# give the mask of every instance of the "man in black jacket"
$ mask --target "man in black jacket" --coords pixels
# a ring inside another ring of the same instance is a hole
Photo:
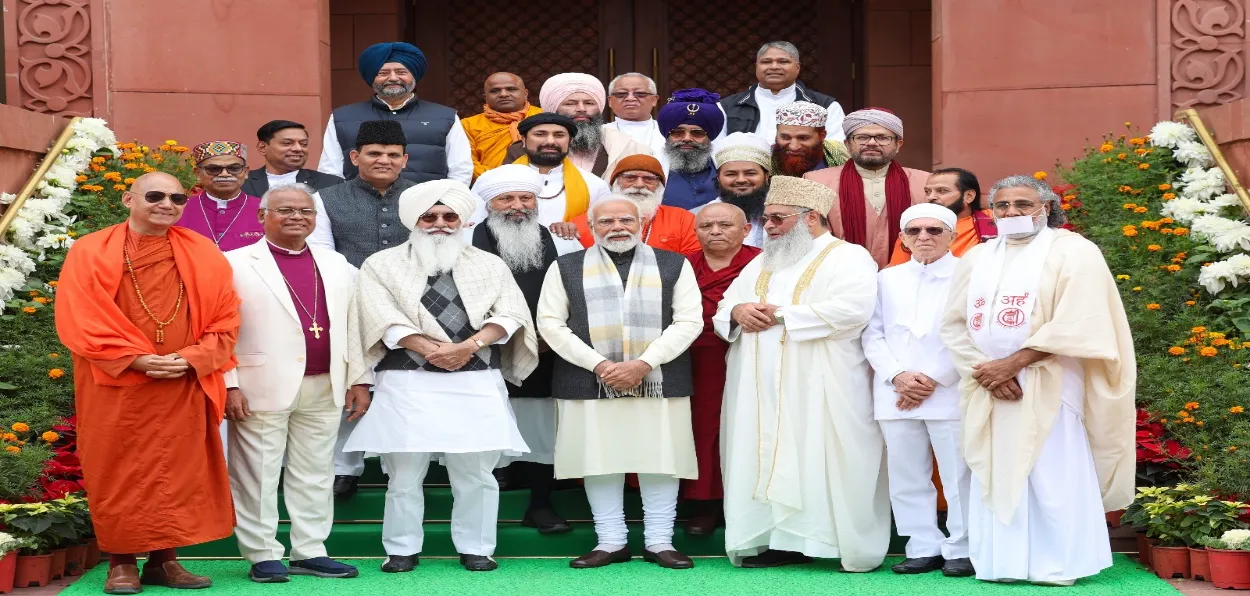
[[[309,136],[303,124],[287,120],[273,120],[260,127],[257,132],[257,150],[265,158],[266,166],[250,171],[241,189],[248,195],[261,197],[269,188],[284,184],[301,183],[318,190],[344,182],[341,177],[304,168],[308,158]]]
[[[776,132],[776,110],[779,106],[796,101],[804,101],[817,104],[828,110],[827,126],[831,138],[842,142],[841,123],[844,113],[843,109],[833,97],[809,89],[797,80],[800,73],[800,53],[795,45],[785,41],[774,41],[765,44],[758,50],[755,68],[758,83],[745,91],[722,99],[720,103],[726,115],[725,133],[744,132],[759,134],[770,143],[774,143]]]

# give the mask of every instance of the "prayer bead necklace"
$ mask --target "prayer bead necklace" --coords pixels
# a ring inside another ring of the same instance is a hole
[[[184,284],[180,278],[178,283],[179,291],[173,311],[169,320],[163,322],[158,319],[146,302],[141,292],[139,283],[131,262],[128,249],[123,246],[123,251],[124,259],[138,299],[143,309],[156,325],[155,340],[156,344],[164,344],[164,327],[172,323],[177,316],[184,294]]]

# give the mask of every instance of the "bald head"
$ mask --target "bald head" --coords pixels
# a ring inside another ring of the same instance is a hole
[[[165,235],[169,227],[175,224],[180,218],[186,204],[186,192],[180,181],[172,175],[161,172],[151,172],[143,175],[136,179],[129,190],[123,193],[122,202],[130,210],[129,227],[139,233],[145,235]],[[149,195],[157,201],[149,201]]]
[[[498,112],[517,112],[523,109],[528,100],[528,92],[521,77],[513,73],[505,72],[498,72],[487,77],[484,86],[484,98],[487,105],[492,109]]]
[[[725,203],[712,203],[703,207],[696,216],[695,227],[696,234],[706,256],[711,259],[730,259],[739,251],[751,227],[743,210],[736,206]]]

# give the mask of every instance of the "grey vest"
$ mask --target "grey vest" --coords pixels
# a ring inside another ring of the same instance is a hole
[[[343,152],[343,172],[346,179],[357,177],[358,169],[350,162],[349,153],[355,146],[356,137],[361,123],[368,120],[395,120],[401,123],[407,144],[408,161],[401,176],[417,183],[446,178],[448,173],[446,150],[447,135],[456,123],[456,111],[449,107],[415,98],[397,110],[393,110],[375,96],[367,101],[350,104],[334,109],[332,113],[338,140]]]
[[[407,188],[415,186],[414,182],[399,177],[383,196],[367,183],[357,177],[318,192],[332,225],[332,232],[336,250],[358,269],[366,258],[379,251],[398,246],[409,240],[410,232],[399,220],[398,200],[400,193]]]
[[[556,261],[569,302],[569,318],[566,324],[576,336],[588,345],[592,345],[589,332],[588,316],[583,287],[583,266],[586,250],[560,256]],[[553,370],[552,396],[557,399],[580,400],[601,398],[598,380],[594,373],[567,362],[557,355]],[[662,282],[662,325],[666,330],[672,323],[672,312],[673,291],[686,260],[682,254],[655,249],[657,263]],[[694,394],[689,352],[685,351],[671,362],[661,365],[664,397],[687,397]]]

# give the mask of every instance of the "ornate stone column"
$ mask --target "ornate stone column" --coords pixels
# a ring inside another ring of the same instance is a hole
[[[1190,107],[1203,107],[1229,103],[1247,96],[1246,61],[1247,40],[1246,21],[1248,0],[1157,0],[1158,22],[1159,119],[1167,119],[1177,110]]]
[[[96,88],[96,82],[104,79],[103,72],[102,36],[93,22],[98,25],[104,17],[104,0],[3,0],[5,12],[5,81],[8,104],[35,112],[66,116],[103,115],[107,97],[103,90]]]

